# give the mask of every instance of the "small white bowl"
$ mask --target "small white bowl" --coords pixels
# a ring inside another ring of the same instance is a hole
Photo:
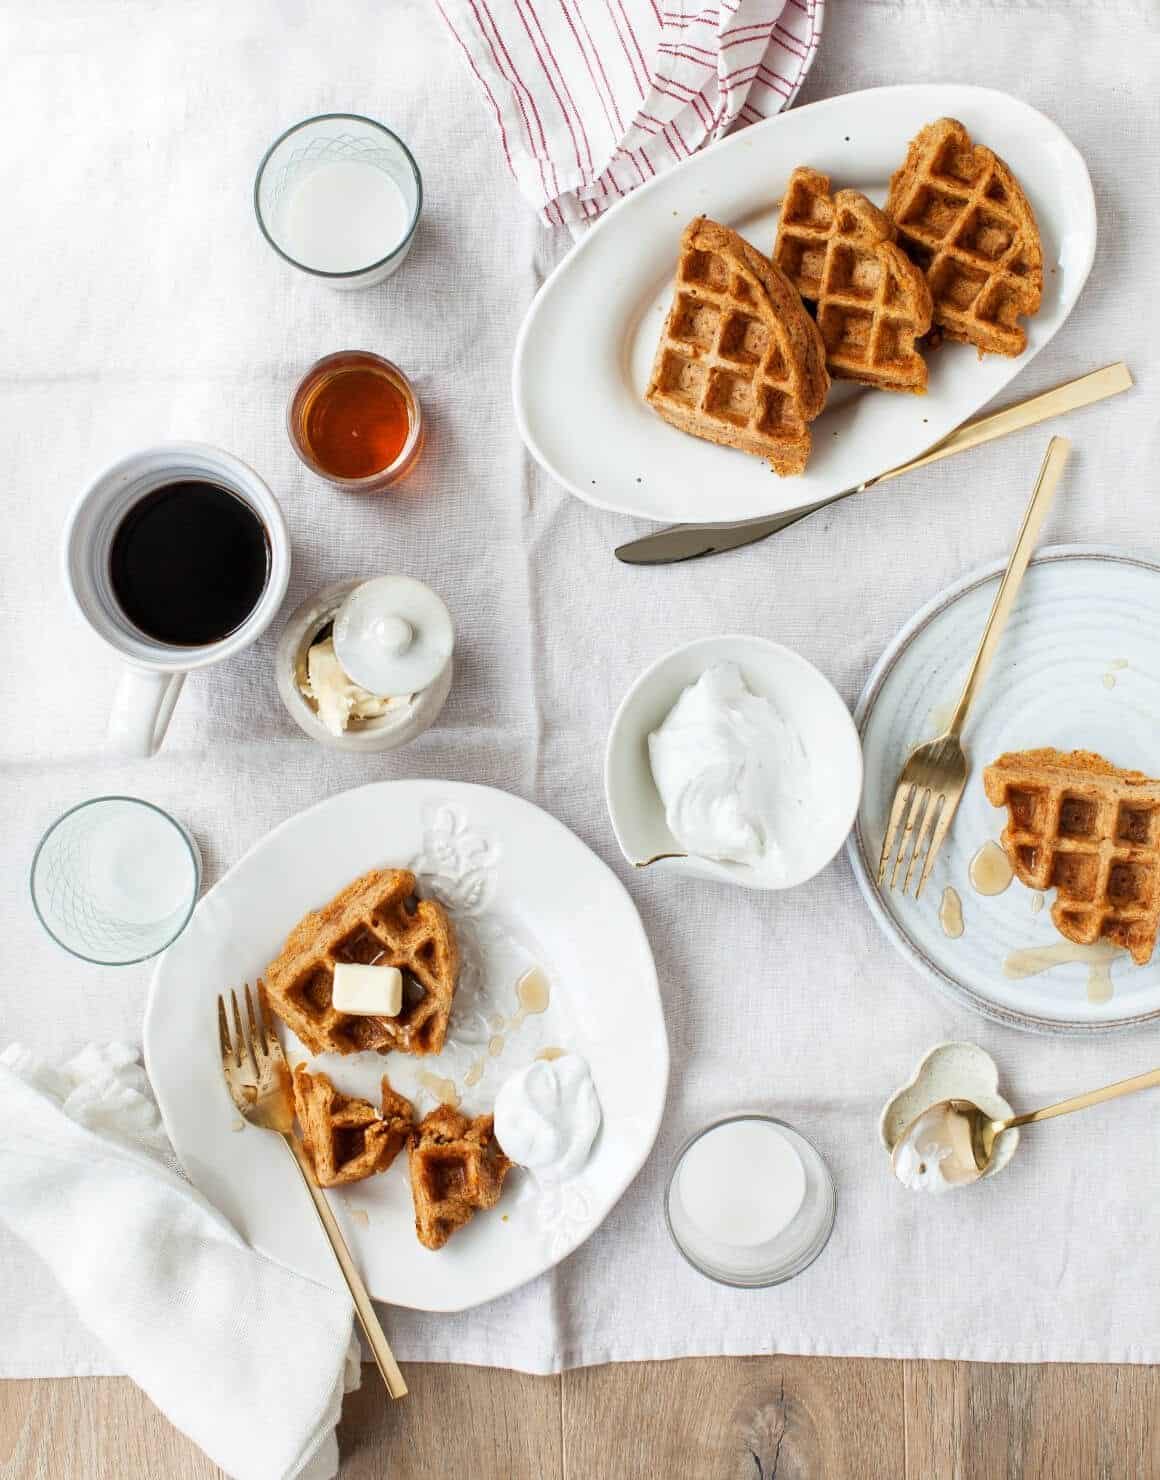
[[[773,702],[784,720],[797,730],[812,760],[818,803],[810,808],[818,823],[799,856],[800,865],[791,876],[772,879],[757,866],[692,857],[663,858],[652,866],[766,891],[794,887],[817,874],[836,854],[853,825],[860,797],[863,771],[859,737],[848,709],[830,682],[809,661],[782,645],[755,636],[729,635],[698,640],[670,652],[650,666],[634,683],[614,716],[604,760],[606,801],[617,841],[626,859],[638,867],[659,855],[684,851],[667,826],[663,806],[653,779],[648,752],[648,735],[659,727],[684,689],[716,663],[736,663],[750,691]]]

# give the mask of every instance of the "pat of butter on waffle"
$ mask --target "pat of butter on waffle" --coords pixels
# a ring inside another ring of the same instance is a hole
[[[397,967],[348,963],[338,963],[334,969],[332,1003],[335,1011],[360,1016],[376,1016],[397,1017],[402,1007],[403,993],[402,973]]]

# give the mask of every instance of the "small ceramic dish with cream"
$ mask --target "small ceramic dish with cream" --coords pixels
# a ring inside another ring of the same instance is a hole
[[[859,738],[846,705],[829,681],[810,663],[786,647],[756,636],[730,635],[698,640],[672,651],[652,664],[634,683],[614,716],[605,753],[605,790],[611,822],[622,853],[628,861],[763,890],[790,889],[816,875],[835,855],[853,824],[861,792],[862,760]],[[696,846],[718,822],[736,838],[739,832],[757,840],[756,848],[732,847],[733,857],[708,856],[713,842]],[[686,802],[683,817],[678,838],[669,821]],[[668,724],[660,751],[655,737]],[[660,785],[670,796],[667,812]]]
[[[930,1107],[949,1099],[968,1099],[993,1119],[1005,1119],[1014,1114],[1012,1107],[998,1092],[999,1072],[994,1059],[978,1046],[967,1042],[944,1042],[930,1049],[919,1062],[910,1080],[893,1094],[883,1109],[879,1124],[879,1136],[886,1151],[892,1154],[897,1143],[907,1130]],[[1003,1133],[997,1138],[993,1157],[982,1178],[994,1177],[1009,1163],[1019,1143],[1018,1128]]]

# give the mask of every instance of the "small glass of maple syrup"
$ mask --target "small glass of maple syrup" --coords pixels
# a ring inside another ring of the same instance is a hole
[[[392,362],[367,351],[344,351],[322,358],[306,373],[293,394],[288,411],[288,432],[296,454],[314,473],[336,486],[358,492],[381,492],[401,479],[413,465],[422,446],[423,432],[420,404],[406,375]]]

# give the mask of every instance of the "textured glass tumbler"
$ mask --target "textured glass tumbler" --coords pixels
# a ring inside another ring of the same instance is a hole
[[[195,842],[185,828],[154,805],[132,797],[109,796],[92,799],[66,812],[46,832],[34,857],[31,874],[32,901],[41,922],[54,941],[73,954],[96,964],[127,965],[152,957],[170,945],[184,929],[196,903],[201,877],[201,858]]]
[[[294,266],[338,289],[362,288],[382,281],[399,267],[411,247],[422,206],[422,181],[418,166],[404,142],[376,120],[353,114],[324,114],[299,122],[278,138],[261,161],[254,184],[254,205],[260,230],[276,252]]]

